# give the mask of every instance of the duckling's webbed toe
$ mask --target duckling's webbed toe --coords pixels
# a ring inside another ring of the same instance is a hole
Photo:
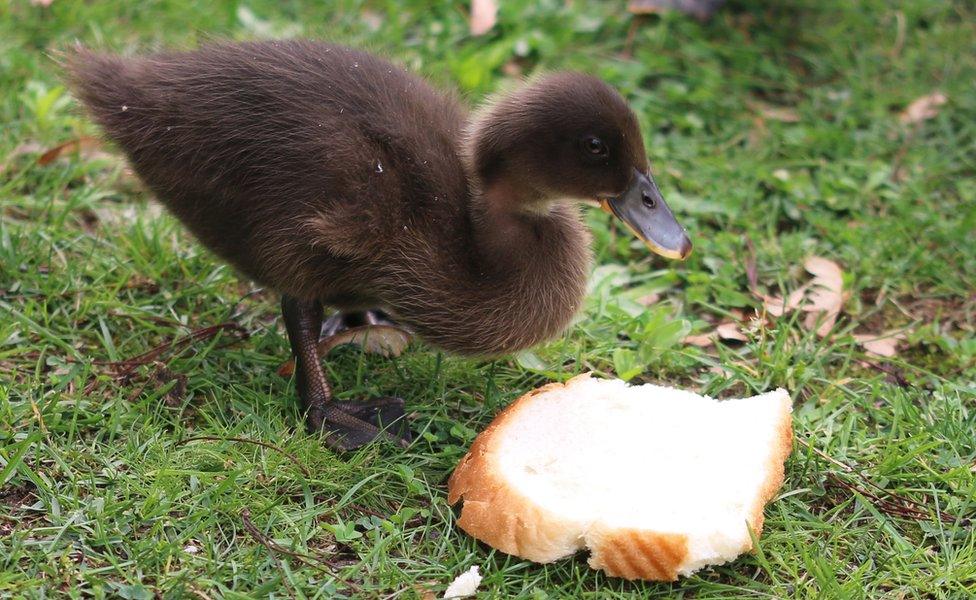
[[[396,436],[401,440],[407,442],[413,441],[408,422],[405,417],[405,403],[403,398],[387,396],[367,400],[353,401],[335,401],[334,405],[345,413]]]
[[[404,417],[403,400],[385,397],[373,400],[357,401],[335,401],[333,407],[342,411],[342,418],[331,420],[327,418],[321,426],[326,433],[325,443],[329,448],[339,451],[353,451],[376,441],[389,441],[405,448],[413,440],[407,421]],[[399,401],[398,406],[388,401]]]

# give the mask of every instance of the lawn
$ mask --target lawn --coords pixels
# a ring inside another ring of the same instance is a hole
[[[407,1],[278,2],[270,0],[95,2],[56,0],[48,7],[12,0],[0,5],[0,597],[438,597],[453,577],[477,564],[483,572],[482,597],[567,598],[976,598],[976,123],[976,8],[971,2],[902,1],[736,0],[706,24],[676,15],[633,17],[621,2],[503,1],[497,26],[484,36],[470,36],[465,3]],[[340,457],[304,431],[291,382],[275,373],[289,352],[274,295],[234,275],[153,203],[113,150],[90,142],[97,132],[62,87],[52,52],[73,42],[126,52],[196,45],[212,38],[253,39],[309,35],[371,48],[476,102],[521,74],[566,67],[595,73],[620,89],[638,114],[663,193],[696,242],[695,253],[683,264],[659,260],[597,210],[591,213],[597,262],[586,307],[564,337],[526,353],[489,362],[448,357],[418,342],[395,360],[367,355],[350,346],[335,350],[327,373],[345,398],[394,393],[408,399],[417,440],[407,451],[378,446]],[[794,399],[796,441],[781,494],[770,506],[757,552],[675,583],[630,583],[591,572],[582,556],[543,567],[489,550],[455,528],[456,511],[446,504],[446,479],[478,431],[506,404],[537,385],[587,372],[681,386],[719,397],[737,397],[785,386]],[[816,312],[792,311],[774,318],[768,296],[786,296],[811,279],[803,265],[813,256],[843,272],[837,321],[817,331]],[[854,336],[880,336],[889,356],[872,355]],[[738,339],[702,340],[720,325]]]

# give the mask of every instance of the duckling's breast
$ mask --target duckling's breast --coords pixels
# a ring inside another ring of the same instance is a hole
[[[383,278],[386,283],[380,297],[398,319],[411,327],[428,343],[454,353],[477,356],[494,356],[512,353],[554,338],[566,329],[581,306],[591,265],[588,231],[574,224],[564,225],[558,243],[549,243],[537,248],[527,246],[519,259],[485,269],[461,257],[459,253],[447,254],[418,249],[389,264]]]

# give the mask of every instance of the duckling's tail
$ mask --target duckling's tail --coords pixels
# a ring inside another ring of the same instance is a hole
[[[139,73],[144,70],[144,66],[139,59],[128,59],[115,55],[99,53],[79,45],[56,56],[64,70],[66,83],[73,93],[82,103],[93,118],[115,142],[127,149],[141,141],[139,132],[145,128],[140,124],[139,110],[129,110],[147,107],[140,80]]]

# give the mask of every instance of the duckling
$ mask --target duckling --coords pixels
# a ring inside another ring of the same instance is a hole
[[[403,400],[394,397],[347,403],[335,400],[316,351],[325,306],[347,314],[379,308],[432,345],[461,355],[498,356],[538,344],[562,332],[581,304],[591,261],[589,233],[581,220],[580,203],[598,204],[621,220],[657,254],[682,259],[692,250],[689,239],[665,202],[651,174],[637,119],[617,92],[598,79],[572,71],[540,76],[470,115],[457,97],[371,53],[329,43],[296,40],[213,44],[197,50],[126,58],[78,48],[64,60],[69,84],[107,136],[121,148],[139,177],[200,242],[247,277],[280,293],[282,316],[296,364],[296,385],[309,431],[324,431],[326,445],[343,451],[357,448],[380,436],[407,441],[410,434],[383,427],[403,416]]]

